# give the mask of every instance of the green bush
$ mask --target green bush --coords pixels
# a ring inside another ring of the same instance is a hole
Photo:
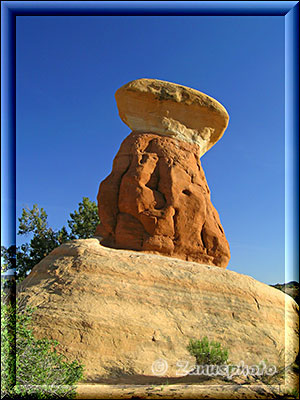
[[[228,350],[223,348],[219,342],[212,341],[210,342],[206,336],[201,340],[190,339],[187,349],[190,354],[196,358],[196,365],[223,365],[227,363],[228,357]]]
[[[5,301],[2,291],[1,296],[1,335],[1,398],[5,397],[12,398],[35,398],[39,399],[60,398],[73,398],[75,395],[75,388],[74,384],[82,378],[83,374],[83,366],[76,361],[68,362],[63,355],[57,351],[58,342],[47,338],[39,339],[35,338],[32,331],[32,314],[34,310],[28,307],[20,307],[19,302],[13,303]]]

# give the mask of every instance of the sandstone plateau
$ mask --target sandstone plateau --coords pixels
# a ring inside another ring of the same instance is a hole
[[[156,253],[196,262],[219,266],[225,268],[230,260],[230,251],[219,216],[211,202],[210,193],[201,163],[200,158],[222,135],[227,126],[229,117],[223,106],[215,100],[200,92],[177,84],[151,79],[139,79],[124,86],[115,93],[120,117],[133,131],[123,142],[114,160],[112,172],[100,185],[98,196],[99,217],[101,222],[96,231],[96,236],[102,237],[102,244],[109,247]]]
[[[298,305],[291,297],[248,276],[216,267],[158,255],[104,247],[95,238],[69,242],[54,250],[38,264],[18,287],[18,296],[26,304],[37,308],[34,315],[36,336],[54,338],[60,342],[62,351],[71,359],[75,358],[85,364],[85,380],[89,382],[99,382],[114,376],[130,375],[132,382],[139,376],[153,376],[152,363],[159,358],[165,359],[169,366],[164,376],[176,377],[176,361],[182,360],[194,361],[186,349],[189,339],[207,336],[211,340],[216,340],[229,349],[229,359],[237,364],[242,360],[247,364],[252,365],[264,360],[279,367],[294,360],[298,351]]]

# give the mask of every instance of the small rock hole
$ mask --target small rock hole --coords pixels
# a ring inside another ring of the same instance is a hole
[[[183,190],[182,193],[188,196],[192,195],[190,194],[192,193],[188,190]]]
[[[143,153],[141,160],[140,159],[140,164],[144,164],[147,160],[148,159],[148,155],[144,154]]]

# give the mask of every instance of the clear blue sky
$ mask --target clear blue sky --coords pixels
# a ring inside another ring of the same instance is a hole
[[[17,216],[20,216],[22,208],[36,203],[48,213],[50,226],[57,229],[66,223],[69,213],[75,210],[84,195],[96,201],[99,184],[110,173],[113,159],[123,139],[131,132],[119,118],[114,95],[119,87],[132,80],[145,77],[171,81],[195,88],[215,98],[223,104],[230,114],[230,123],[223,137],[201,160],[212,195],[212,201],[219,213],[233,255],[227,268],[270,284],[285,281],[284,258],[284,17],[32,17],[18,16],[17,24]],[[23,242],[26,238],[19,237],[17,243]]]

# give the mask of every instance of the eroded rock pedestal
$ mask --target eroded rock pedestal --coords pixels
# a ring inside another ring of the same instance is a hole
[[[222,267],[226,267],[230,257],[229,247],[222,228],[218,214],[210,200],[210,193],[200,161],[198,146],[171,138],[149,133],[139,133],[133,132],[124,141],[114,161],[112,173],[101,183],[98,196],[99,212],[101,223],[95,234],[104,237],[102,244],[110,247],[155,252],[191,261],[216,265]]]
[[[99,215],[101,222],[95,234],[102,237],[102,244],[110,247],[158,253],[186,260],[226,267],[230,258],[230,250],[218,214],[210,201],[210,193],[199,158],[221,137],[228,123],[228,116],[225,109],[216,101],[197,91],[167,82],[145,79],[130,82],[115,93],[121,119],[134,130],[123,142],[113,164],[112,172],[100,185],[98,196]]]

